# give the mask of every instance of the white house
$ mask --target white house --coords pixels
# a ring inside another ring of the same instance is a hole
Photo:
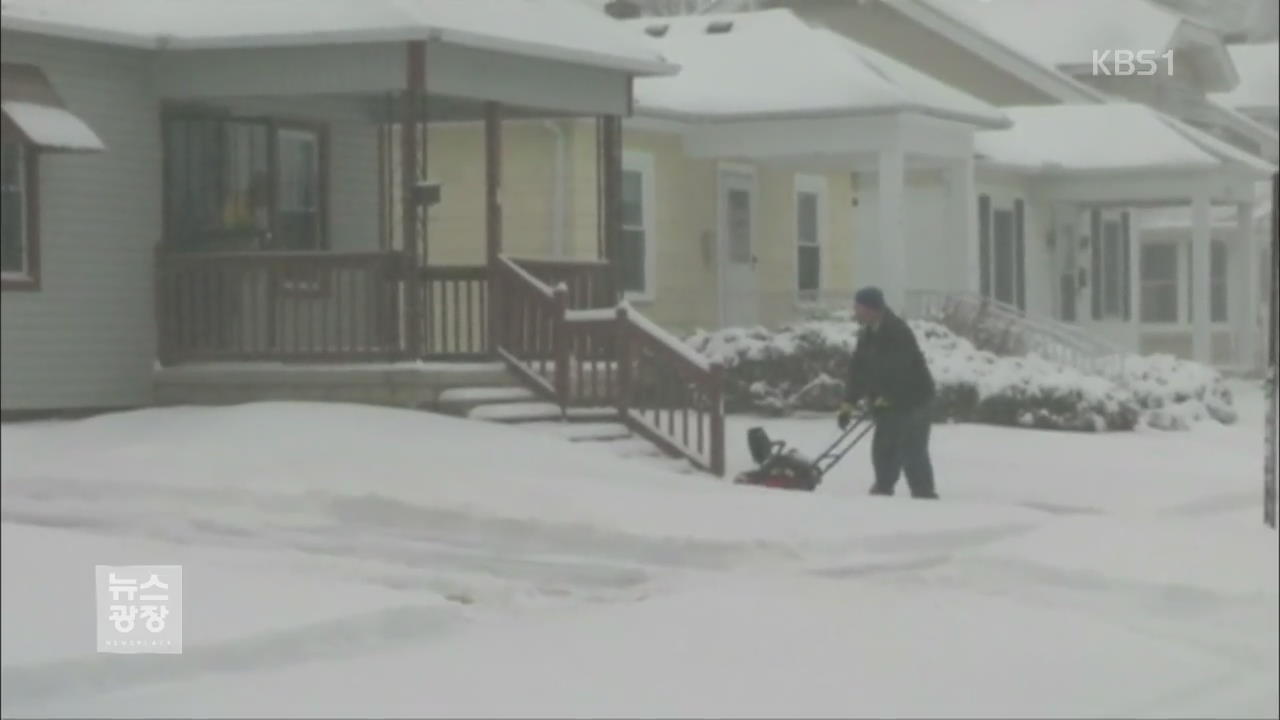
[[[382,362],[404,354],[406,339],[437,338],[445,325],[389,299],[404,296],[400,256],[421,257],[421,236],[391,237],[387,128],[406,117],[416,126],[431,116],[481,117],[488,107],[540,115],[618,118],[630,112],[634,77],[675,71],[644,40],[569,0],[448,0],[429,2],[318,0],[121,0],[93,4],[65,0],[6,0],[0,11],[3,30],[3,211],[2,400],[5,413],[140,406],[153,402],[157,362],[325,358]],[[424,282],[485,284],[488,270],[482,266],[435,278],[425,269]],[[416,202],[426,204],[429,189],[410,179]],[[490,252],[501,252],[501,235],[490,233]],[[491,201],[484,212],[500,220],[502,208]]]
[[[900,0],[858,3],[777,0],[811,21],[873,46],[1005,110],[1016,124],[1010,130],[979,132],[975,201],[979,218],[977,262],[961,270],[963,280],[943,282],[924,273],[913,287],[926,294],[957,285],[1014,306],[1019,312],[1067,323],[1118,348],[1144,352],[1171,352],[1231,367],[1254,367],[1258,334],[1250,301],[1232,296],[1229,321],[1218,311],[1208,329],[1196,325],[1191,297],[1193,283],[1189,268],[1202,249],[1191,250],[1193,196],[1208,191],[1209,215],[1230,221],[1212,232],[1219,240],[1200,267],[1238,279],[1255,262],[1237,228],[1239,217],[1251,220],[1268,212],[1248,184],[1269,177],[1271,166],[1264,161],[1275,149],[1275,129],[1209,95],[1233,89],[1239,81],[1231,55],[1215,30],[1145,0],[1058,2],[1050,0]],[[1144,78],[1094,74],[1093,49],[1150,49],[1156,57],[1172,51],[1176,71]],[[935,208],[948,204],[947,190],[936,183],[914,208],[919,236],[948,232]],[[1145,228],[1159,216],[1163,225],[1180,212],[1185,220],[1177,269],[1167,271],[1164,256],[1169,231]],[[1154,284],[1170,271],[1178,287],[1165,294],[1179,299],[1172,319],[1160,293],[1142,291],[1142,277]],[[1069,224],[1076,243],[1059,242]],[[1232,287],[1249,294],[1257,281]],[[1212,174],[1218,188],[1203,183]]]

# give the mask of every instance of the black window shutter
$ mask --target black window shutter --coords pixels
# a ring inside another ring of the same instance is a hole
[[[1022,199],[1016,199],[1014,207],[1015,221],[1015,293],[1016,303],[1019,309],[1026,310],[1025,280],[1025,214],[1024,203]]]
[[[990,196],[983,194],[978,197],[978,214],[980,245],[980,282],[981,294],[985,297],[989,297],[991,293],[990,259],[991,253]]]
[[[1127,321],[1131,319],[1131,259],[1130,216],[1129,211],[1124,211],[1121,216],[1122,272],[1120,285],[1122,289],[1122,302],[1123,318]]]
[[[1091,296],[1092,316],[1094,320],[1100,320],[1103,314],[1102,301],[1102,259],[1101,236],[1101,214],[1099,209],[1093,209],[1090,213],[1091,274],[1090,284],[1091,288]]]

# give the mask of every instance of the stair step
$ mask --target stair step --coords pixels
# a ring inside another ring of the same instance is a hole
[[[595,422],[533,422],[528,424],[531,429],[549,433],[574,442],[608,442],[632,438],[631,430],[621,423]]]
[[[559,405],[548,402],[511,402],[479,405],[468,412],[467,417],[474,419],[508,422],[524,422],[558,420],[562,417]],[[595,408],[570,408],[564,416],[571,421],[584,421],[609,419],[617,416],[617,409],[609,407]]]
[[[647,440],[639,437],[634,437],[629,439],[612,442],[608,446],[619,455],[624,458],[647,457],[668,459],[668,455],[656,446]]]
[[[531,390],[518,386],[479,386],[451,388],[443,391],[437,399],[437,403],[443,411],[463,414],[480,405],[499,403],[507,403],[536,400],[538,396]]]

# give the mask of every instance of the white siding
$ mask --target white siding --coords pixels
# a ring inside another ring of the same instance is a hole
[[[2,306],[0,396],[4,410],[131,406],[151,402],[154,344],[152,265],[161,226],[161,158],[158,104],[150,86],[151,61],[143,52],[4,32],[2,60],[35,63],[42,68],[68,105],[94,128],[109,148],[104,154],[48,154],[40,157],[40,247],[41,289],[33,292],[5,291]]]

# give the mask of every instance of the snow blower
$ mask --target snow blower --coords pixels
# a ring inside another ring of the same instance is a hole
[[[758,468],[739,474],[733,481],[737,484],[745,484],[786,489],[812,491],[820,484],[824,474],[842,460],[875,426],[869,415],[864,414],[856,417],[824,451],[814,459],[810,459],[793,449],[789,449],[784,441],[771,439],[762,427],[749,428],[747,436],[749,450]]]

